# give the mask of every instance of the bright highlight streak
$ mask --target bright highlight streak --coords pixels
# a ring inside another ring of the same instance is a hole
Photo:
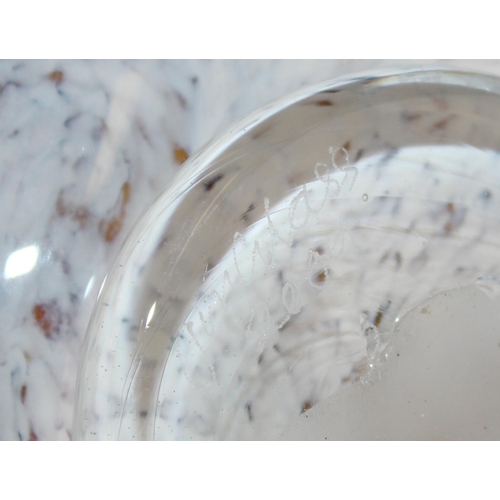
[[[4,278],[9,279],[29,273],[36,265],[39,255],[39,247],[32,245],[16,250],[10,254],[6,262],[4,270]]]
[[[152,306],[148,314],[148,316],[146,322],[146,328],[149,328],[149,325],[154,315],[156,306],[156,301]]]
[[[93,288],[94,283],[95,279],[95,275],[91,277],[86,287],[84,294],[84,300]]]

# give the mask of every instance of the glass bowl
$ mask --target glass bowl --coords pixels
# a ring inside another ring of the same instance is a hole
[[[252,114],[192,157],[135,226],[103,285],[86,335],[78,381],[74,427],[75,439],[173,440],[378,439],[496,439],[500,437],[500,336],[498,332],[500,276],[500,80],[494,77],[446,70],[408,70],[332,81],[298,92]]]

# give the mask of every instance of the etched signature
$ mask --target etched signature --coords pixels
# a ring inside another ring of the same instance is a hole
[[[270,237],[263,246],[257,238],[252,242],[248,242],[242,233],[236,232],[233,238],[232,252],[233,274],[226,268],[216,288],[202,296],[205,313],[198,309],[197,314],[201,327],[201,331],[211,340],[215,339],[217,328],[222,327],[220,313],[215,321],[214,310],[227,310],[229,293],[236,294],[246,293],[244,289],[252,286],[255,281],[280,264],[286,268],[288,256],[298,232],[307,227],[313,217],[326,209],[328,200],[340,196],[345,189],[346,182],[351,175],[352,179],[348,191],[352,190],[358,175],[358,169],[350,164],[348,151],[344,148],[329,147],[330,165],[320,162],[314,166],[315,188],[315,203],[307,184],[302,185],[285,207],[286,213],[286,223],[282,221],[278,222],[270,208],[270,201],[268,197],[263,198],[264,211]],[[280,320],[273,323],[269,303],[277,300],[275,288],[266,292],[269,296],[264,300],[253,300],[249,302],[246,316],[238,319],[237,330],[244,331],[247,339],[254,338],[258,329],[257,349],[262,352],[265,346],[266,338],[271,331],[279,331],[295,315],[299,313],[307,301],[303,296],[302,285],[289,275],[281,287],[281,293],[278,299],[284,312]],[[308,274],[305,282],[316,290],[321,290],[332,275],[325,267],[325,256],[340,256],[344,250],[345,229],[339,228],[331,234],[325,237],[325,248],[309,250],[305,264]],[[189,320],[180,327],[182,334],[191,337],[203,356],[204,350],[202,343],[195,333],[194,322]],[[250,256],[250,261],[241,258],[242,250],[246,249]],[[212,378],[215,382],[215,370],[211,363]],[[318,197],[318,186],[324,186]],[[341,157],[338,162],[334,159]]]

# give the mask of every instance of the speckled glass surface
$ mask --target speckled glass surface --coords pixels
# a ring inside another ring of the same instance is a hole
[[[384,376],[384,366],[399,355],[395,350],[395,324],[423,301],[450,290],[471,286],[495,295],[500,277],[499,256],[500,131],[500,83],[496,78],[456,72],[428,70],[348,79],[320,85],[268,106],[232,128],[187,163],[131,232],[101,291],[84,346],[75,414],[75,437],[83,439],[278,439],[297,420],[348,386],[373,390]],[[500,426],[490,425],[486,438],[500,438]],[[404,432],[395,430],[387,439],[405,438]],[[122,189],[122,207],[128,197],[125,185]],[[490,410],[500,411],[499,397]],[[346,433],[337,439],[356,437]]]

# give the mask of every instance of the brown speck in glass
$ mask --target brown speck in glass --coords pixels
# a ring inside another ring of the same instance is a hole
[[[305,401],[303,405],[301,410],[301,414],[305,413],[307,411],[312,408],[313,405],[311,401],[307,400],[308,401]]]
[[[324,270],[318,273],[314,276],[314,281],[317,283],[324,283],[326,280],[328,276],[328,270]]]
[[[119,215],[107,221],[102,220],[99,225],[99,229],[106,242],[110,243],[114,241],[120,232],[123,226],[123,221],[125,217],[125,206],[129,203],[131,195],[131,185],[128,181],[123,184],[121,191],[121,196],[120,211]]]
[[[21,387],[20,394],[20,399],[23,405],[25,403],[26,397],[27,388],[26,385],[24,385]]]
[[[60,311],[57,307],[55,303],[41,303],[33,305],[32,314],[36,323],[43,332],[44,336],[49,339],[53,338],[58,334],[62,320],[62,316]]]
[[[107,222],[102,221],[99,227],[102,235],[103,235],[106,242],[110,243],[114,241],[120,232],[123,224],[121,218],[114,218]]]
[[[51,72],[48,76],[49,80],[50,80],[56,84],[56,85],[61,83],[62,82],[64,78],[64,74],[62,71],[58,70]]]
[[[432,129],[432,130],[437,131],[443,131],[447,128],[452,117],[447,117],[440,120],[433,124]]]
[[[175,162],[179,165],[182,165],[189,157],[189,156],[186,150],[180,146],[179,145],[175,145],[173,149],[173,154]]]
[[[123,206],[127,205],[130,200],[131,191],[131,187],[130,182],[125,182],[122,187],[122,204]]]

